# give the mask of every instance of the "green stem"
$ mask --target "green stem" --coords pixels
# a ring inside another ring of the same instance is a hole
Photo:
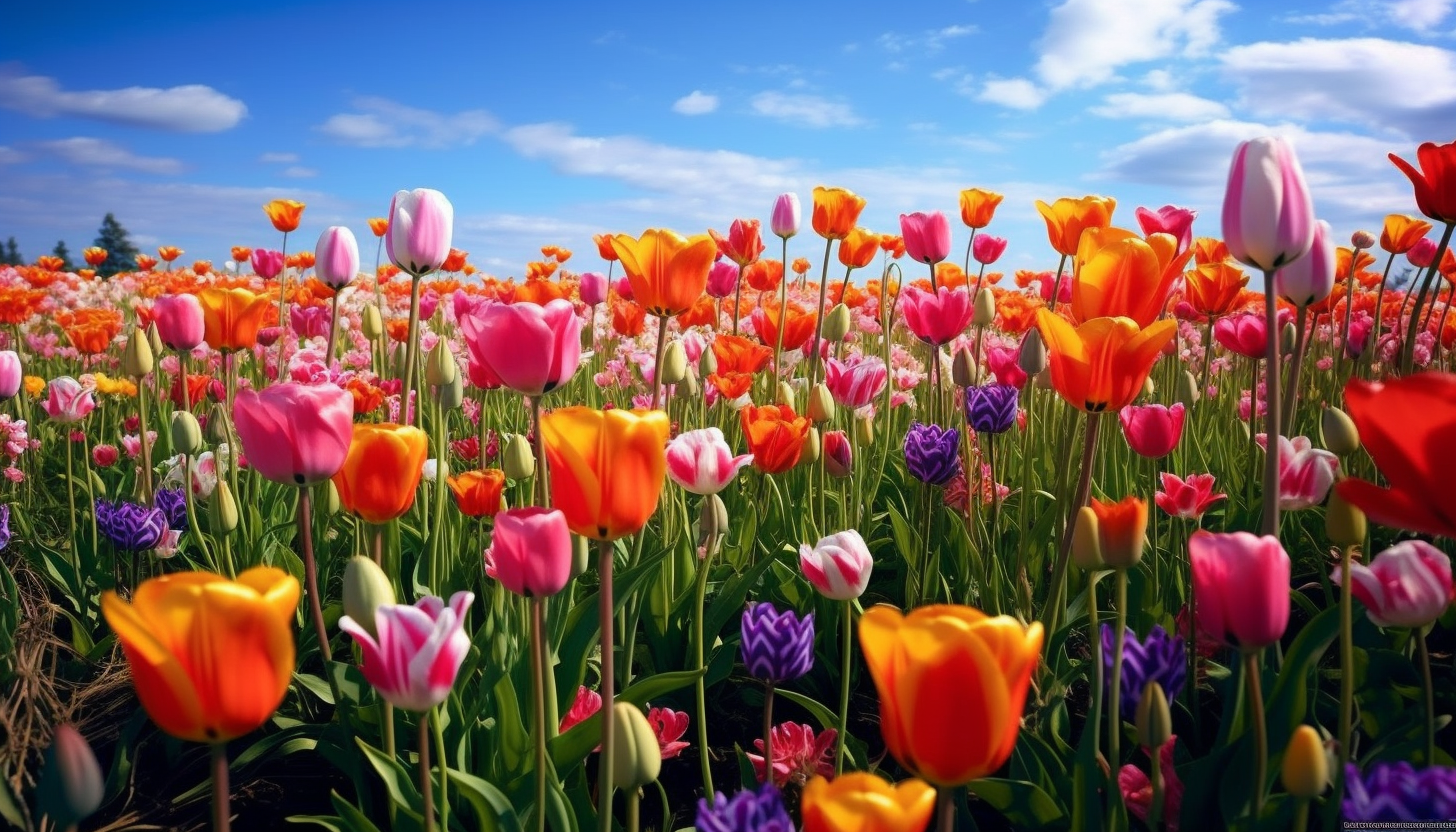
[[[782,237],[782,258],[784,273],[779,286],[779,311],[782,319],[787,302],[788,268],[787,257],[787,245],[788,237]],[[773,366],[776,381],[781,377],[781,357],[785,327],[781,319],[777,332],[773,360]],[[734,334],[737,334],[738,319],[735,309]],[[740,271],[740,287],[742,277]]]
[[[406,349],[406,362],[404,380],[401,392],[400,411],[402,424],[409,425],[413,424],[412,418],[411,394],[414,389],[419,337],[419,328],[421,280],[422,276],[413,276],[411,287],[411,304]]]
[[[439,767],[439,787],[440,791],[439,810],[441,828],[449,830],[448,816],[449,812],[448,787],[448,768],[441,716],[441,709],[446,706],[442,704],[428,713],[433,729],[435,748],[435,754]]]
[[[775,688],[773,681],[767,681],[763,715],[763,736],[764,744],[762,749],[764,764],[764,783],[771,783],[773,778],[772,720]]]
[[[1299,388],[1303,362],[1308,345],[1306,330],[1308,307],[1300,306],[1297,313],[1296,338],[1292,367],[1283,392],[1284,399],[1281,417],[1282,422],[1281,433],[1286,436],[1293,435],[1293,425],[1297,411]]]
[[[703,672],[705,659],[704,630],[703,622],[706,590],[710,567],[717,545],[718,535],[712,535],[706,542],[706,553],[699,566],[695,589],[694,641],[695,655],[694,669],[697,673],[695,684],[695,695],[698,718],[697,725],[700,764],[705,796],[711,797],[714,792],[711,771],[707,729],[707,711],[705,693],[706,685]]]
[[[1280,384],[1280,338],[1277,326],[1277,307],[1275,289],[1275,272],[1267,269],[1265,275],[1265,319],[1267,340],[1265,361],[1266,399],[1265,429],[1266,437],[1266,450],[1264,463],[1262,503],[1263,515],[1263,534],[1277,537],[1279,526],[1279,467],[1278,438],[1280,434],[1281,397]]]
[[[836,739],[835,768],[836,776],[843,773],[843,767],[848,726],[848,717],[850,690],[850,677],[852,657],[853,601],[845,600],[841,604],[842,616],[842,651],[841,680],[838,734]]]
[[[1152,789],[1152,795],[1147,817],[1148,828],[1155,832],[1162,827],[1162,816],[1165,799],[1165,786],[1163,773],[1161,767],[1161,749],[1149,749],[1152,760],[1150,772],[1150,778]],[[1297,825],[1294,829],[1302,829]]]
[[[954,832],[955,826],[954,787],[940,786],[937,792],[937,832]]]
[[[741,302],[744,267],[740,264],[738,268],[737,278],[735,284],[733,328],[732,333],[736,336],[739,331],[741,315]]]
[[[1052,292],[1049,302],[1049,310],[1055,312],[1060,292],[1060,287],[1067,258],[1067,254],[1062,254],[1060,257]]]
[[[544,627],[541,598],[531,597],[530,602],[532,618],[531,625],[533,681],[535,695],[534,712],[535,725],[536,825],[538,832],[546,832],[546,785],[547,736],[544,685],[543,637],[542,632]]]
[[[810,375],[808,388],[812,391],[820,376],[821,362],[818,353],[824,320],[824,308],[827,291],[827,273],[829,258],[834,240],[830,237],[827,241],[821,274],[819,303],[818,303],[814,338],[812,345],[814,353],[810,360]],[[780,308],[780,332],[786,324],[784,308]],[[885,331],[887,338],[889,331],[888,326]]]
[[[1127,600],[1127,569],[1117,569],[1115,575],[1116,613],[1114,628],[1113,661],[1111,671],[1111,681],[1107,695],[1109,766],[1109,796],[1106,821],[1108,828],[1113,828],[1120,804],[1120,790],[1117,779],[1121,768],[1120,745],[1122,727],[1121,700],[1122,667],[1126,626]],[[1154,772],[1158,769],[1158,759],[1159,749],[1152,749]],[[1098,641],[1100,635],[1094,631],[1092,638]]]
[[[1449,245],[1456,223],[1447,222],[1432,262],[1412,308],[1405,341],[1402,346],[1402,374],[1409,374],[1413,364],[1415,340],[1418,324],[1420,307],[1424,302],[1426,294],[1436,275],[1444,253]]]
[[[288,232],[283,232],[283,240],[280,255],[282,262],[278,277],[280,290],[278,313],[278,324],[280,331],[278,339],[277,364],[277,377],[280,382],[284,379],[285,367],[284,361],[286,344],[285,333],[289,330],[290,324],[287,312],[286,288],[287,278],[286,252]]]
[[[1252,820],[1257,824],[1263,811],[1268,753],[1268,743],[1264,704],[1261,691],[1259,651],[1244,652],[1245,672],[1251,709],[1250,716],[1253,724],[1255,743],[1255,779]]]
[[[333,360],[337,339],[339,313],[339,302],[341,289],[336,289],[332,302],[329,338],[326,347],[326,365],[331,365]]]
[[[1354,685],[1353,605],[1351,569],[1353,546],[1344,546],[1342,550],[1341,567],[1340,617],[1340,653],[1341,671],[1339,725],[1338,731],[1340,764],[1341,770],[1350,761],[1353,723]]]
[[[640,826],[640,808],[641,788],[635,787],[629,791],[627,799],[627,828],[628,832],[639,832]]]
[[[612,541],[601,540],[599,546],[599,615],[601,660],[601,687],[602,709],[599,766],[599,803],[598,808],[599,832],[612,832],[613,762],[613,742],[615,691],[614,647],[613,638],[613,592],[612,577],[614,553]]]
[[[419,775],[420,787],[423,803],[423,815],[425,832],[433,832],[434,826],[434,816],[432,786],[432,780],[430,776],[429,745],[430,741],[428,712],[420,715],[418,727]]]
[[[1090,493],[1091,478],[1101,413],[1088,411],[1079,479],[1074,499],[1069,508],[1067,524],[1054,570],[1047,607],[1043,613],[1043,622],[1047,633],[1056,633],[1060,622],[1066,587],[1066,575],[1070,558],[1072,538],[1076,513],[1087,504]]]
[[[1023,393],[1027,419],[1021,442],[1022,462],[1020,498],[1018,505],[1017,589],[1018,609],[1024,620],[1032,615],[1032,595],[1028,576],[1029,510],[1032,491],[1032,453],[1034,442],[1036,420],[1033,406],[1035,385],[1029,378]]]
[[[1086,730],[1091,731],[1099,754],[1101,747],[1101,722],[1104,697],[1104,662],[1102,651],[1097,593],[1097,585],[1104,573],[1099,571],[1089,572],[1088,599],[1090,637],[1093,652],[1092,661],[1093,678],[1091,694],[1092,703],[1088,713],[1089,724]]]
[[[1303,832],[1308,829],[1309,822],[1310,800],[1306,798],[1300,798],[1296,800],[1295,817],[1293,825],[1290,828],[1296,832]]]
[[[1426,766],[1435,766],[1435,738],[1436,730],[1434,692],[1430,657],[1425,630],[1421,629],[1417,634],[1417,643],[1422,672],[1424,695],[1426,731]]]

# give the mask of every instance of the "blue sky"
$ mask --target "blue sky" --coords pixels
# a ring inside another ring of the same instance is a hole
[[[572,247],[577,271],[600,267],[589,235],[665,226],[686,233],[725,228],[735,216],[766,218],[774,195],[793,189],[806,203],[815,184],[847,186],[868,199],[863,225],[897,233],[899,212],[940,209],[955,216],[958,191],[975,185],[1007,194],[991,231],[1012,239],[1005,267],[1051,268],[1056,264],[1033,200],[1097,193],[1118,197],[1117,224],[1135,226],[1133,207],[1178,203],[1201,211],[1195,232],[1215,236],[1229,154],[1239,140],[1272,133],[1291,137],[1306,167],[1318,212],[1344,240],[1357,226],[1376,230],[1385,212],[1415,212],[1408,182],[1384,157],[1389,150],[1411,157],[1418,142],[1456,139],[1456,0],[1329,0],[1282,3],[1222,0],[1096,0],[682,4],[671,2],[566,4],[321,2],[93,4],[60,2],[20,4],[6,13],[14,37],[0,47],[0,239],[14,235],[30,259],[64,239],[75,253],[93,240],[102,215],[113,211],[144,249],[170,243],[221,265],[233,244],[276,247],[278,240],[259,208],[268,198],[292,197],[308,204],[294,250],[334,223],[352,226],[373,264],[366,218],[383,214],[397,188],[437,187],[456,205],[456,243],[487,273],[516,276],[544,243]],[[792,241],[789,255],[819,257],[823,247],[810,233]]]

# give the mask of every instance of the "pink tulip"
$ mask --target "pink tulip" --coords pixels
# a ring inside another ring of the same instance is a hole
[[[360,648],[363,660],[361,670],[366,679],[386,701],[401,709],[423,713],[447,699],[471,644],[469,636],[464,632],[465,616],[474,599],[473,592],[459,591],[452,596],[448,608],[440,597],[426,596],[413,605],[382,604],[375,609],[376,638],[346,614],[338,620],[340,628],[353,637]]]
[[[536,507],[503,510],[495,515],[491,546],[485,551],[485,572],[514,594],[530,597],[548,597],[561,591],[570,579],[573,559],[573,548],[565,518],[560,510]]]
[[[351,230],[342,226],[331,226],[322,233],[317,242],[315,252],[315,272],[318,279],[325,284],[335,289],[343,288],[353,282],[360,270],[360,257],[357,241]]]
[[[1267,344],[1266,325],[1263,314],[1249,313],[1221,317],[1215,322],[1214,333],[1215,340],[1226,348],[1240,355],[1254,359],[1262,359],[1265,355]]]
[[[1275,276],[1275,287],[1278,295],[1296,306],[1308,306],[1329,296],[1334,287],[1336,276],[1336,254],[1333,232],[1329,223],[1321,220],[1315,224],[1314,241],[1307,254],[1279,270]]]
[[[204,321],[203,310],[197,297],[192,294],[174,294],[158,297],[153,305],[152,314],[160,338],[165,346],[175,350],[190,351],[204,342]]]
[[[1020,367],[1019,359],[1020,347],[992,346],[987,349],[986,358],[987,366],[995,376],[998,383],[1020,388],[1026,383],[1028,377],[1026,372]]]
[[[1329,451],[1313,448],[1310,439],[1296,436],[1293,440],[1280,436],[1277,445],[1279,456],[1279,507],[1283,510],[1300,510],[1322,504],[1334,482],[1339,466],[1338,457]],[[1267,436],[1259,433],[1255,438],[1257,443],[1267,451]]]
[[[1230,169],[1222,214],[1223,235],[1231,257],[1253,268],[1273,272],[1297,260],[1308,252],[1314,241],[1315,215],[1302,169],[1293,148],[1282,138],[1264,137],[1241,143],[1235,151]]]
[[[829,475],[838,478],[844,478],[851,475],[853,463],[853,450],[846,433],[842,430],[831,430],[824,433],[822,439],[822,451],[826,470]]]
[[[900,302],[906,324],[920,340],[938,346],[948,343],[963,333],[970,323],[974,311],[968,290],[964,287],[949,288],[941,286],[933,294],[910,285],[901,292]]]
[[[798,233],[801,220],[801,208],[799,199],[795,193],[784,193],[776,198],[771,215],[771,230],[774,235],[786,239],[793,237]]]
[[[978,263],[984,265],[994,264],[1004,253],[1008,245],[1008,239],[988,234],[978,234],[972,242],[972,257]]]
[[[1272,536],[1256,536],[1246,532],[1219,534],[1199,530],[1189,540],[1197,618],[1200,629],[1224,642],[1244,650],[1259,650],[1279,640],[1287,627],[1290,610],[1291,561],[1277,538]]]
[[[235,429],[250,466],[266,479],[283,484],[305,486],[328,480],[343,467],[353,435],[353,395],[331,383],[311,385],[288,382],[270,386],[259,392],[244,389],[236,394],[233,410]]]
[[[1356,563],[1351,564],[1352,593],[1366,608],[1370,621],[1380,627],[1422,628],[1441,617],[1456,596],[1450,558],[1431,544],[1418,540],[1408,540],[1384,550],[1367,565]],[[1331,578],[1343,586],[1342,570],[1337,566]]]
[[[692,744],[680,739],[685,733],[690,723],[690,716],[685,712],[677,712],[667,708],[652,707],[647,711],[647,720],[658,741],[661,759],[665,761],[676,757]]]
[[[531,303],[492,304],[461,320],[460,325],[472,362],[488,368],[507,387],[526,396],[540,396],[566,383],[576,372],[581,360],[581,338],[582,322],[571,303],[563,299],[555,299],[543,306]]]
[[[17,352],[13,350],[2,350],[0,354],[0,400],[9,399],[17,395],[23,383],[23,367]]]
[[[468,358],[467,365],[467,379],[471,385],[479,389],[486,390],[498,389],[503,386],[503,382],[491,366],[478,360],[473,355]]]
[[[1167,233],[1178,241],[1177,253],[1181,255],[1191,246],[1193,238],[1192,228],[1198,211],[1171,205],[1165,205],[1155,211],[1144,207],[1138,207],[1134,213],[1144,236],[1150,236],[1155,233]]]
[[[581,301],[589,307],[594,307],[607,301],[609,285],[606,277],[600,273],[594,272],[581,273],[579,280],[579,292]]]
[[[422,188],[411,191],[399,190],[392,199],[385,245],[390,261],[410,275],[420,277],[440,267],[448,256],[452,242],[453,224],[453,206],[440,191]]]
[[[933,264],[944,260],[949,254],[951,243],[951,231],[948,218],[940,211],[926,213],[920,212],[900,215],[900,223],[907,254],[918,262]]]
[[[706,292],[708,296],[719,299],[732,296],[736,290],[739,278],[739,267],[731,261],[725,259],[714,262],[710,269]]]
[[[635,297],[632,290],[629,278],[626,275],[613,282],[612,287],[620,298],[625,301],[632,301]]]
[[[857,410],[872,407],[879,399],[887,382],[888,374],[883,360],[873,357],[861,357],[844,362],[831,358],[827,360],[825,383],[834,400],[839,406]]]
[[[819,593],[832,600],[847,601],[860,597],[867,587],[873,566],[873,558],[860,534],[855,530],[847,530],[820,539],[816,545],[801,544],[800,565],[805,577]]]
[[[676,483],[689,492],[700,495],[716,494],[729,484],[738,471],[752,463],[752,454],[734,456],[721,430],[715,427],[683,432],[669,442],[666,451],[667,474]]]
[[[47,386],[47,398],[42,403],[42,407],[52,421],[64,424],[75,423],[85,418],[96,406],[91,386],[83,384],[75,379],[68,376],[52,379]]]
[[[1157,459],[1168,455],[1179,443],[1185,419],[1185,409],[1183,403],[1176,403],[1170,407],[1159,404],[1143,406],[1127,406],[1120,411],[1119,416],[1125,438],[1134,452],[1146,458]]]
[[[1162,489],[1155,494],[1155,504],[1170,516],[1185,519],[1198,520],[1218,501],[1226,499],[1226,494],[1214,492],[1215,477],[1211,474],[1191,474],[1184,480],[1171,473],[1163,472],[1160,476]]]
[[[258,248],[253,250],[251,260],[253,270],[256,275],[265,279],[274,279],[282,272],[284,265],[284,256],[281,251]]]
[[[1422,238],[1413,245],[1406,253],[1407,260],[1414,268],[1425,269],[1430,267],[1434,261],[1437,248],[1437,244],[1429,238]]]

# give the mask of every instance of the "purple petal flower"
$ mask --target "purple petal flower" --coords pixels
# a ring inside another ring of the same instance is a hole
[[[167,517],[161,509],[145,507],[134,503],[120,501],[112,503],[97,499],[95,506],[95,516],[98,530],[117,550],[125,552],[140,552],[155,548],[169,529]]]
[[[960,472],[959,445],[959,432],[953,428],[943,428],[937,425],[925,425],[915,421],[906,436],[904,446],[907,467],[911,475],[927,484],[939,486],[949,483]]]
[[[700,832],[793,832],[794,826],[785,808],[779,791],[772,784],[764,784],[757,790],[741,790],[730,799],[721,792],[716,792],[710,802],[707,798],[699,799],[695,828]]]
[[[965,389],[965,409],[968,422],[972,430],[982,434],[1000,434],[1010,429],[1016,422],[1019,395],[1017,388],[1009,385],[1001,384],[969,387]]]
[[[0,552],[7,548],[12,538],[12,532],[10,526],[10,506],[7,504],[0,504]]]
[[[1346,764],[1346,793],[1342,803],[1342,817],[1348,821],[1402,821],[1447,820],[1456,818],[1456,768],[1433,766],[1417,772],[1409,762],[1402,761],[1393,763],[1378,762],[1371,765],[1369,773],[1362,779],[1358,765]]]
[[[777,684],[799,678],[812,669],[814,632],[812,612],[801,618],[791,610],[780,613],[771,603],[752,604],[742,617],[742,658],[750,673],[756,677]]]
[[[170,528],[177,531],[187,531],[187,520],[185,494],[181,488],[176,489],[159,489],[156,493],[154,499],[155,508],[163,510]]]
[[[1125,718],[1131,720],[1135,718],[1137,706],[1147,682],[1157,681],[1170,702],[1176,698],[1186,680],[1187,660],[1182,637],[1168,634],[1161,625],[1154,627],[1145,639],[1140,641],[1132,631],[1125,631],[1120,700],[1120,711]],[[1115,658],[1114,627],[1104,623],[1101,632],[1105,684],[1110,690],[1111,672]]]

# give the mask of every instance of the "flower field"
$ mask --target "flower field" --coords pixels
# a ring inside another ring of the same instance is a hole
[[[764,215],[688,238],[668,229],[600,234],[574,251],[547,244],[519,279],[484,276],[452,245],[453,205],[437,190],[401,191],[367,229],[327,228],[314,240],[302,202],[271,201],[224,268],[167,246],[108,279],[52,261],[0,269],[0,692],[1,816],[21,829],[631,830],[776,831],[1339,829],[1342,821],[1456,820],[1451,542],[1456,536],[1456,374],[1452,374],[1456,144],[1427,144],[1395,165],[1411,179],[1414,211],[1341,241],[1320,221],[1292,147],[1272,137],[1242,143],[1231,160],[1221,222],[1175,206],[1130,209],[1102,195],[1035,203],[1047,226],[1046,271],[1001,272],[997,213],[1032,210],[975,187],[960,193],[960,215],[906,213],[895,236],[858,226],[865,200],[839,187],[779,196]]]

